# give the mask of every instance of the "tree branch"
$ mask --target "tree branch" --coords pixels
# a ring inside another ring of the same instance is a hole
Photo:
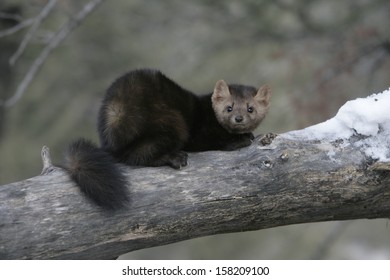
[[[11,20],[18,22],[22,21],[22,17],[19,14],[6,12],[0,12],[0,19],[4,19]]]
[[[234,152],[210,152],[191,154],[189,158],[189,166],[179,171],[167,167],[157,168],[135,168],[123,167],[131,183],[130,190],[132,199],[127,208],[117,212],[106,212],[85,199],[63,170],[52,166],[46,148],[42,153],[45,164],[43,175],[0,187],[0,259],[110,259],[130,251],[179,241],[196,237],[222,233],[255,230],[291,224],[322,221],[370,218],[386,218],[390,216],[390,182],[389,163],[375,163],[354,145],[342,145],[336,141],[332,143],[299,139],[299,133],[295,133],[295,141],[280,134],[269,146],[269,138],[257,139],[250,147]]]
[[[18,86],[14,95],[4,102],[2,103],[7,107],[13,106],[23,95],[25,91],[30,84],[37,73],[50,54],[82,21],[85,17],[93,11],[104,0],[92,0],[84,5],[83,9],[73,18],[69,19],[66,23],[61,26],[58,31],[51,39],[49,42],[34,61],[21,82]]]
[[[28,19],[24,21],[23,21],[16,25],[8,29],[0,31],[0,38],[11,35],[15,33],[24,28],[25,28],[33,23],[35,19],[33,17],[32,19]]]
[[[30,29],[25,36],[22,41],[14,55],[10,58],[10,65],[13,66],[21,55],[30,41],[31,40],[41,24],[42,21],[48,16],[50,12],[55,6],[57,2],[57,0],[50,0],[42,10],[36,18],[34,18],[34,21]]]

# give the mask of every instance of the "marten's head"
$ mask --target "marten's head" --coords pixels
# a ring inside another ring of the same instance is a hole
[[[271,91],[269,85],[264,85],[257,90],[256,88],[250,86],[236,85],[228,85],[224,80],[220,80],[216,83],[212,97],[212,105],[217,119],[221,126],[231,133],[240,134],[252,132],[261,122],[264,118],[268,110],[270,102]]]

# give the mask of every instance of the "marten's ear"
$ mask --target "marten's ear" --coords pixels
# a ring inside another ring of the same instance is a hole
[[[227,83],[223,80],[218,80],[215,85],[214,90],[212,97],[213,100],[217,101],[225,99],[229,97],[230,97],[230,92]]]
[[[254,97],[255,100],[266,107],[268,106],[270,102],[271,92],[271,88],[267,85],[262,85],[258,90],[255,96]]]

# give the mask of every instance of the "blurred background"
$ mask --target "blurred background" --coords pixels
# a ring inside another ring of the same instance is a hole
[[[0,185],[22,180],[39,174],[42,167],[40,152],[43,145],[50,146],[54,163],[61,163],[64,149],[69,142],[78,137],[86,137],[97,142],[96,119],[100,101],[106,89],[114,79],[131,69],[145,67],[159,69],[183,87],[200,94],[211,92],[217,79],[256,86],[268,83],[273,90],[270,113],[257,133],[273,132],[278,133],[299,129],[330,119],[347,100],[380,92],[390,87],[390,0],[311,0],[303,1],[283,0],[269,1],[251,0],[215,1],[209,0],[189,1],[169,0],[161,1],[121,0],[113,1],[91,0],[1,0],[0,8]],[[221,235],[199,238],[170,245],[133,252],[124,257],[132,259],[390,259],[390,221],[385,219],[372,220],[341,221],[287,226],[259,231]]]

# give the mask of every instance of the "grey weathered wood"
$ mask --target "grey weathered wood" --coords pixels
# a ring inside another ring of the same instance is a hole
[[[310,222],[367,218],[390,218],[390,172],[387,163],[374,163],[358,149],[352,146],[341,148],[338,143],[309,142],[301,140],[289,140],[281,135],[269,145],[263,146],[264,142],[257,138],[250,147],[232,152],[210,152],[190,154],[188,167],[178,171],[168,167],[158,168],[124,168],[131,184],[130,189],[132,199],[127,208],[117,212],[107,212],[97,207],[82,195],[63,170],[50,166],[50,160],[46,159],[44,171],[40,176],[0,187],[0,259],[110,259],[130,251],[212,234],[262,229],[284,225]],[[43,150],[43,155],[47,157],[47,150]]]

